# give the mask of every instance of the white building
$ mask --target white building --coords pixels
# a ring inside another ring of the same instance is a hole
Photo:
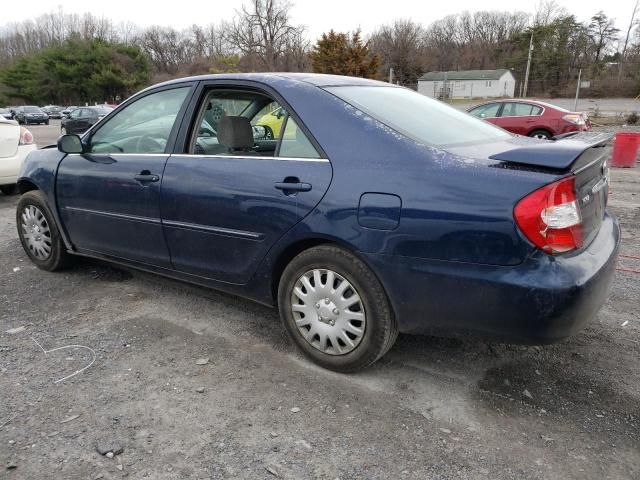
[[[441,99],[446,98],[481,98],[514,97],[515,87],[515,79],[512,73],[507,69],[497,69],[495,70],[479,70],[436,72],[428,72],[418,79],[418,92],[429,97]]]

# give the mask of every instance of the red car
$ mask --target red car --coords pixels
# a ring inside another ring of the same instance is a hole
[[[487,121],[515,134],[545,139],[549,139],[555,136],[576,131],[586,131],[592,128],[586,113],[572,112],[544,102],[525,100],[501,100],[484,103],[473,107],[468,110],[469,114]]]

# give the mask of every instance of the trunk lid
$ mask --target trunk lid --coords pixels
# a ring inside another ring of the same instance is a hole
[[[20,127],[16,122],[4,120],[3,118],[0,118],[0,158],[12,157],[16,155],[20,137]]]
[[[492,166],[504,168],[512,168],[547,172],[553,175],[549,182],[556,180],[560,177],[574,175],[576,200],[578,204],[582,223],[583,247],[588,246],[598,232],[603,221],[608,198],[609,186],[609,171],[607,163],[611,150],[610,146],[611,134],[591,132],[580,132],[566,135],[554,141],[543,141],[518,138],[492,146],[500,152],[489,154],[485,146],[480,156],[500,162]],[[468,152],[458,151],[463,155]]]

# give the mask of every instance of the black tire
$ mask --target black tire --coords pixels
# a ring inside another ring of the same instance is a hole
[[[374,273],[357,257],[345,249],[330,245],[322,245],[302,252],[291,261],[284,271],[279,282],[278,301],[280,316],[289,335],[306,356],[324,368],[345,373],[360,370],[372,364],[384,355],[393,346],[398,334],[397,324],[385,291]],[[323,352],[309,343],[299,330],[296,324],[291,304],[292,293],[298,279],[306,272],[314,269],[328,269],[334,271],[348,281],[358,293],[362,302],[366,316],[366,322],[361,340],[354,349],[345,354],[335,355]]]
[[[51,122],[48,121],[44,122],[45,125],[49,125],[50,123]]]
[[[46,198],[42,192],[37,190],[33,190],[23,194],[19,200],[16,211],[16,219],[18,232],[21,243],[26,253],[34,264],[39,268],[48,271],[55,271],[60,270],[69,265],[70,261],[70,256],[67,252],[51,211],[47,203]],[[28,206],[34,206],[41,212],[49,227],[50,235],[51,250],[47,258],[38,258],[30,249],[25,239],[22,224],[22,214]]]
[[[16,183],[11,185],[4,185],[0,186],[0,192],[7,196],[16,194],[17,192],[17,187]]]
[[[541,129],[537,130],[535,130],[529,133],[528,137],[540,138],[541,140],[544,136],[544,139],[550,139],[554,136],[549,131]]]

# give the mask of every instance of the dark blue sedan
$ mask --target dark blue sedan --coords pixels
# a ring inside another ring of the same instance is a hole
[[[573,333],[593,317],[606,298],[613,274],[620,238],[618,222],[605,211],[608,193],[607,137],[591,133],[550,141],[521,138],[404,88],[365,79],[309,74],[232,74],[184,78],[148,88],[128,100],[82,136],[63,135],[54,146],[30,154],[18,179],[22,195],[17,208],[18,233],[25,250],[37,267],[52,271],[67,265],[71,255],[98,258],[237,294],[278,308],[286,330],[304,353],[322,366],[339,371],[354,371],[375,362],[393,345],[398,332],[482,336],[501,341],[532,343],[554,342]]]

